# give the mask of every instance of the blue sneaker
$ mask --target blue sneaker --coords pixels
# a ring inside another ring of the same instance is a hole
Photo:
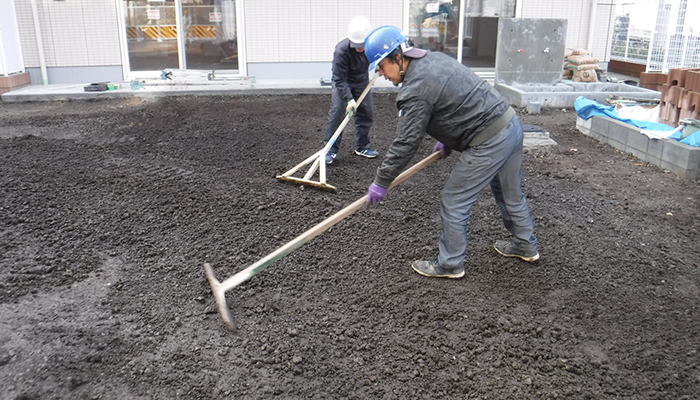
[[[332,151],[328,151],[325,156],[325,160],[326,164],[332,164],[333,160],[336,158],[337,154],[337,153]]]
[[[377,157],[378,153],[378,152],[368,147],[366,149],[362,150],[355,150],[355,154],[368,158],[373,158]]]

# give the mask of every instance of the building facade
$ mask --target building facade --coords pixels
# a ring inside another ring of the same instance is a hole
[[[564,3],[552,0],[356,0],[351,2],[336,0],[0,0],[0,6],[7,18],[0,19],[0,33],[12,24],[20,45],[5,45],[0,49],[7,60],[21,58],[23,70],[30,73],[32,84],[64,84],[107,81],[116,82],[160,77],[165,70],[244,77],[275,78],[329,78],[333,48],[347,33],[347,25],[352,16],[363,15],[370,19],[373,26],[394,25],[408,33],[417,46],[450,54],[472,68],[494,68],[499,18],[546,18],[567,20],[566,48],[586,48],[603,64],[609,60],[616,0],[608,1],[595,0]]]

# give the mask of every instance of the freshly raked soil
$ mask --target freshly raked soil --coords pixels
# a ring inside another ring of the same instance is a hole
[[[274,179],[321,149],[330,98],[328,94],[191,97],[60,102],[0,103],[0,399],[635,399],[697,399],[700,392],[700,249],[700,187],[585,136],[576,130],[573,109],[545,109],[537,115],[522,114],[523,123],[541,126],[559,146],[524,152],[523,183],[539,238],[541,259],[533,264],[497,255],[492,243],[509,237],[488,188],[472,210],[466,277],[458,280],[426,278],[411,271],[410,262],[435,256],[440,231],[439,200],[442,185],[459,154],[435,162],[390,192],[381,204],[363,208],[226,294],[237,331],[228,330],[220,316],[202,265],[208,261],[221,281],[256,262],[364,195],[396,131],[395,93],[375,93],[375,120],[371,140],[381,157],[371,160],[353,155],[353,131],[348,127],[338,159],[328,169],[328,183],[338,188],[337,193]],[[435,141],[427,138],[412,163],[428,156]]]

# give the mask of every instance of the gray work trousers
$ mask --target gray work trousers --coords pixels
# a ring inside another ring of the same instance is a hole
[[[438,264],[454,267],[461,267],[467,255],[467,225],[472,207],[482,190],[489,184],[496,202],[500,209],[504,226],[513,236],[512,242],[516,250],[528,251],[537,251],[538,242],[534,234],[534,228],[526,198],[522,190],[522,169],[523,127],[518,117],[514,116],[510,122],[500,133],[483,143],[463,151],[457,164],[449,175],[442,192],[441,208],[442,232],[439,244]]]

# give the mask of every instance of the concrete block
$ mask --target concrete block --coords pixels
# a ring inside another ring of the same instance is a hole
[[[652,162],[653,158],[657,160],[653,165],[660,165],[660,161],[661,159],[664,146],[667,139],[650,139],[647,144],[647,157],[644,161]]]
[[[580,117],[577,117],[576,128],[580,131],[585,135],[589,135],[591,134],[591,130],[592,118],[585,120]]]
[[[627,133],[627,129],[620,129],[620,125],[616,123],[619,122],[609,117],[595,116],[591,118],[591,137],[595,138],[603,143],[608,144],[619,150],[624,151],[626,150]]]
[[[590,137],[597,140],[602,143],[604,144],[608,144],[609,142],[609,138],[605,135],[598,132],[592,130],[590,134]]]
[[[589,136],[626,153],[630,153],[636,157],[651,164],[672,172],[682,178],[691,180],[700,179],[700,147],[689,146],[672,139],[652,139],[642,133],[640,128],[612,118],[595,116],[587,120],[577,119],[577,126],[582,132],[587,131]]]
[[[609,138],[608,139],[608,144],[616,149],[621,151],[626,152],[626,144],[624,143],[618,142]]]
[[[661,161],[671,163],[685,169],[692,169],[697,170],[700,166],[700,147],[695,147],[681,143],[670,138],[665,144],[662,154]]]
[[[661,159],[657,157],[650,156],[648,153],[644,161],[656,166],[661,167]]]
[[[635,131],[636,134],[636,128],[633,126],[621,121],[610,118],[608,118],[609,122],[608,135],[611,141],[615,141],[621,143],[622,145],[626,145],[628,138],[629,133]]]
[[[528,148],[542,148],[550,146],[555,146],[558,144],[549,137],[549,132],[543,132],[524,132],[523,147]]]
[[[564,61],[566,36],[568,19],[538,18],[498,18],[498,25],[495,74],[495,81],[507,85],[513,85],[518,83],[543,84],[552,85],[561,79]],[[547,54],[542,53],[546,47]]]
[[[647,136],[641,133],[640,133],[639,129],[633,129],[628,132],[626,147],[626,152],[630,153],[641,160],[646,162],[646,159],[648,144],[651,139]]]
[[[607,135],[607,132],[609,128],[611,118],[607,117],[599,116],[594,116],[590,118],[591,122],[591,130],[599,133]]]
[[[660,163],[659,167],[665,170],[667,170],[678,176],[683,179],[686,179],[687,171],[686,169],[676,165],[663,160],[661,160]]]
[[[627,147],[625,151],[625,152],[630,154],[638,159],[642,161],[646,161],[646,153],[635,149],[633,148]]]

